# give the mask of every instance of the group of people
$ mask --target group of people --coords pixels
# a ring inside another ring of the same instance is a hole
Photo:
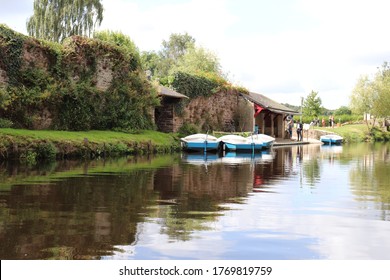
[[[297,141],[302,141],[303,139],[302,135],[303,131],[303,125],[298,119],[296,126],[297,137]],[[289,139],[293,138],[292,137],[292,133],[294,126],[294,121],[292,118],[288,121],[287,128],[289,135]]]
[[[328,121],[329,127],[335,128],[334,127],[334,116],[332,115],[330,116],[329,117],[329,123]],[[310,124],[310,126],[319,126],[320,124],[320,122],[318,118],[315,118]],[[321,122],[321,126],[324,127],[326,126],[326,123],[325,118],[322,118]]]

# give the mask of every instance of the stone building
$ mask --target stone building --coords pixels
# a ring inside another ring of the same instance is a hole
[[[254,113],[254,122],[258,129],[258,133],[269,135],[276,138],[286,138],[286,119],[294,115],[299,115],[300,113],[285,106],[261,94],[251,92],[248,94],[241,94],[244,98],[253,103]]]
[[[182,122],[181,118],[176,118],[175,106],[178,106],[182,99],[188,99],[188,97],[164,86],[160,86],[159,96],[161,97],[161,105],[155,108],[154,116],[156,125],[159,131],[166,132],[177,132],[181,126]]]
[[[160,86],[161,105],[155,109],[155,122],[159,131],[166,132],[177,132],[180,127],[185,123],[197,124],[200,128],[209,127],[227,132],[232,132],[255,131],[255,124],[259,132],[277,138],[285,138],[286,123],[286,119],[294,115],[299,115],[300,113],[272,100],[264,95],[250,92],[246,94],[233,91],[216,93],[209,97],[198,97],[190,99],[186,96],[166,87]],[[180,117],[177,111],[179,104],[184,99],[188,99],[186,106],[182,105]]]

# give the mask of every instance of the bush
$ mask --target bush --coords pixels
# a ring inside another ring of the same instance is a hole
[[[390,132],[384,131],[376,127],[375,127],[371,129],[371,136],[372,136],[374,141],[381,142],[386,141],[390,141]]]
[[[188,123],[184,123],[180,128],[178,132],[180,137],[184,137],[188,135],[199,133],[199,129],[196,125]]]
[[[0,128],[11,128],[13,126],[13,122],[7,119],[4,119],[0,118]]]
[[[39,143],[36,148],[36,155],[37,159],[42,160],[53,160],[56,158],[57,150],[56,146],[53,143],[49,142],[45,142],[43,143]]]
[[[361,115],[349,115],[345,114],[347,115],[334,115],[335,126],[338,123],[344,124],[347,123],[353,123],[358,122],[363,120],[363,116]],[[319,123],[320,128],[322,125],[321,121],[323,117],[325,121],[325,126],[329,126],[329,116],[320,116],[318,117]],[[316,118],[309,116],[302,116],[302,120],[304,124],[305,123],[309,124]],[[294,119],[295,121],[300,120],[300,116],[295,116]]]

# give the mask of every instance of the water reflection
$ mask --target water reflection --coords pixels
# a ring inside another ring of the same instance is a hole
[[[190,154],[82,162],[70,161],[58,162],[33,168],[10,163],[1,163],[0,168],[0,259],[119,259],[313,259],[317,258],[336,259],[356,258],[371,259],[390,258],[390,243],[386,237],[390,229],[389,218],[390,204],[389,145],[362,145],[329,147],[313,145],[279,148],[254,156],[250,154],[227,154],[222,158],[215,155],[196,155]],[[368,235],[370,243],[364,242]]]

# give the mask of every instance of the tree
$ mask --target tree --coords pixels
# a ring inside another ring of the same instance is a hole
[[[351,115],[352,113],[352,111],[346,106],[341,106],[341,107],[336,110],[335,110],[334,114],[337,115]]]
[[[317,117],[320,115],[321,111],[321,106],[322,102],[320,97],[316,96],[318,95],[318,92],[312,91],[311,92],[306,98],[303,103],[303,114],[312,117]]]
[[[149,70],[151,75],[154,76],[159,76],[158,74],[158,70],[161,60],[160,56],[154,51],[143,51],[141,54],[141,60],[142,66],[144,70]]]
[[[188,49],[195,46],[195,39],[187,33],[183,34],[180,34],[172,33],[168,41],[163,40],[162,45],[163,45],[163,49],[161,53],[162,57],[166,58],[167,59],[171,59],[176,62],[177,60],[183,56],[184,56]]]
[[[350,100],[351,107],[353,112],[359,114],[368,113],[372,114],[376,118],[381,117],[385,119],[390,116],[390,65],[385,61],[381,68],[379,68],[373,80],[369,80],[368,76],[364,76],[360,77],[351,95]],[[376,124],[374,120],[373,125]]]
[[[350,106],[353,113],[358,114],[372,113],[373,104],[374,102],[374,97],[372,83],[369,79],[367,75],[363,76],[361,76],[358,80],[356,85],[352,92],[351,96],[350,97]]]
[[[201,47],[190,47],[184,55],[180,58],[175,66],[171,70],[171,72],[179,72],[177,71],[185,72],[191,74],[198,74],[201,72],[213,73],[217,74],[221,74],[221,68],[219,60],[217,56],[211,52]]]
[[[378,117],[382,117],[385,118],[390,117],[390,66],[386,61],[382,66],[382,68],[378,71],[374,81],[374,86],[373,84],[374,91],[373,114]]]
[[[186,33],[184,34],[177,34],[175,33],[170,35],[169,41],[162,41],[163,49],[159,52],[160,60],[157,69],[157,73],[159,77],[166,77],[170,75],[171,70],[186,53],[188,49],[195,46],[195,39],[191,36]]]
[[[90,37],[93,33],[96,24],[100,25],[103,19],[103,8],[101,0],[34,0],[34,13],[27,21],[27,30],[30,36],[57,42],[61,42],[67,37],[75,35],[86,36]]]

